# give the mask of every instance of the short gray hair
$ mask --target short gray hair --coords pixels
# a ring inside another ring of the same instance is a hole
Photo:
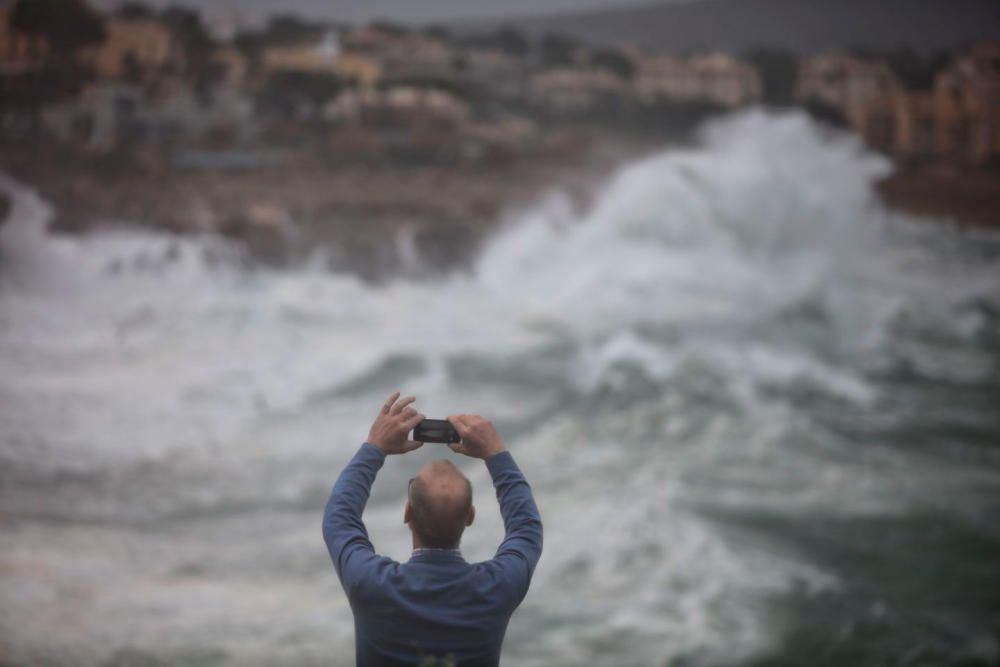
[[[420,477],[414,478],[410,484],[408,493],[411,510],[411,526],[424,547],[444,549],[457,548],[460,542],[472,504],[472,489],[470,481],[463,475],[466,492],[458,503],[450,504],[435,502],[428,492],[426,485]]]

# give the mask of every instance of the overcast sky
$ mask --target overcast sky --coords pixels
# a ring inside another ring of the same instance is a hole
[[[645,4],[642,0],[145,0],[147,4],[163,6],[175,3],[201,8],[204,12],[237,13],[250,17],[257,14],[282,11],[355,23],[375,18],[385,18],[400,21],[419,23],[459,19],[489,18],[569,11],[599,7]],[[121,0],[92,0],[92,4],[107,9],[116,7]]]

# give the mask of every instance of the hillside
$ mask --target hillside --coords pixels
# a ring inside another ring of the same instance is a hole
[[[760,47],[784,49],[803,54],[830,48],[857,48],[891,50],[909,47],[924,54],[960,47],[972,41],[1000,38],[1000,3],[996,0],[698,0],[678,3],[659,3],[623,8],[526,18],[513,23],[530,33],[559,32],[597,43],[618,44],[630,43],[651,51],[685,52],[709,49],[721,49],[737,53]]]

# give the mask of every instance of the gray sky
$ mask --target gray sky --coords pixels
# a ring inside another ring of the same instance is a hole
[[[578,10],[591,8],[643,4],[642,0],[145,0],[147,4],[164,6],[175,2],[201,8],[204,13],[238,13],[249,18],[254,15],[276,11],[289,12],[356,23],[374,18],[385,18],[399,21],[423,23],[446,20],[504,17]],[[106,9],[116,7],[121,0],[91,0],[93,5]]]

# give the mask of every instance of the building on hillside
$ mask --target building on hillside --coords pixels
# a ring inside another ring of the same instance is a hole
[[[254,108],[252,103],[239,89],[232,87],[214,87],[207,96],[188,88],[178,89],[161,98],[150,100],[148,108],[135,128],[138,139],[151,141],[170,140],[195,144],[207,140],[217,144],[229,144],[243,142],[255,136],[258,130],[253,118]]]
[[[566,67],[548,70],[532,76],[529,86],[529,98],[532,103],[547,111],[557,113],[583,113],[594,110],[603,104],[610,102],[620,102],[625,98],[626,84],[623,79],[603,68],[574,68]]]
[[[475,49],[466,49],[457,59],[457,68],[462,79],[477,89],[488,92],[491,96],[508,100],[520,100],[524,97],[527,81],[527,69],[524,63],[504,52],[494,49]]]
[[[1000,47],[984,45],[959,56],[951,66],[938,73],[932,91],[895,91],[871,97],[852,125],[865,139],[868,144],[893,155],[911,158],[942,158],[971,163],[980,163],[1000,157]]]
[[[268,47],[264,49],[261,58],[261,65],[264,72],[292,71],[333,72],[335,62],[341,50],[338,38],[333,31],[327,31],[322,34],[318,40],[311,40],[299,43]]]
[[[152,98],[144,85],[114,81],[98,81],[86,87],[77,99],[48,105],[41,112],[44,131],[58,140],[75,143],[95,152],[104,152],[144,143],[196,142],[212,138],[235,140],[247,138],[253,131],[251,103],[235,89],[218,87],[208,99],[187,87],[174,88]]]
[[[864,59],[837,52],[825,53],[800,60],[795,97],[799,104],[818,103],[837,111],[851,127],[856,127],[870,102],[876,98],[884,98],[903,91],[903,86],[887,64],[879,61]]]
[[[42,110],[43,127],[48,134],[60,140],[75,143],[97,151],[110,150],[120,143],[129,140],[132,127],[145,109],[145,93],[140,85],[117,82],[102,82],[86,87],[78,99],[49,105]]]
[[[713,53],[694,57],[687,62],[692,71],[702,100],[727,108],[739,107],[759,101],[761,94],[761,84],[759,74],[755,67],[723,53]]]
[[[345,53],[371,59],[378,63],[385,85],[408,85],[426,82],[457,82],[461,57],[442,40],[423,33],[413,32],[391,32],[370,25],[345,32],[341,37]]]
[[[952,95],[955,101],[967,107],[985,106],[995,108],[1000,106],[1000,43],[983,43],[957,56],[950,66],[938,74],[935,80],[935,90],[943,94],[946,92]]]
[[[340,124],[357,124],[375,127],[397,127],[452,128],[465,124],[470,116],[468,105],[456,96],[446,92],[430,88],[403,86],[381,91],[371,90],[345,91],[328,104],[323,112],[327,120]]]
[[[367,55],[345,50],[341,46],[340,41],[333,31],[327,31],[317,40],[297,44],[271,47],[264,50],[261,61],[262,70],[266,75],[281,72],[300,72],[323,73],[334,75],[361,88],[372,89],[378,84],[382,76],[382,69],[376,59]]]
[[[160,71],[178,57],[178,51],[169,29],[160,20],[149,18],[113,18],[105,22],[106,37],[103,42],[86,50],[82,56],[84,60],[92,63],[99,78],[108,79],[120,79],[124,78],[139,79]]]
[[[373,90],[378,84],[381,79],[382,69],[378,62],[371,58],[351,53],[340,53],[337,58],[334,67],[341,79],[357,88],[364,90]]]
[[[665,55],[638,57],[633,89],[637,100],[642,104],[648,105],[665,102],[695,102],[711,104],[727,108],[738,107],[760,100],[761,86],[758,72],[754,67],[723,53],[711,53],[685,60]]]
[[[976,46],[958,57],[951,67],[936,76],[934,92],[940,106],[946,105],[955,119],[945,123],[946,127],[939,130],[940,139],[945,149],[977,162],[1000,157],[1000,43],[987,43]]]
[[[453,82],[457,80],[459,60],[451,49],[440,40],[417,33],[408,33],[384,42],[382,47],[375,56],[382,69],[384,77],[388,83],[417,84],[424,82]]]
[[[983,44],[959,56],[954,63],[936,76],[933,94],[935,110],[935,137],[938,153],[971,162],[982,162],[1000,156],[1000,44]]]

